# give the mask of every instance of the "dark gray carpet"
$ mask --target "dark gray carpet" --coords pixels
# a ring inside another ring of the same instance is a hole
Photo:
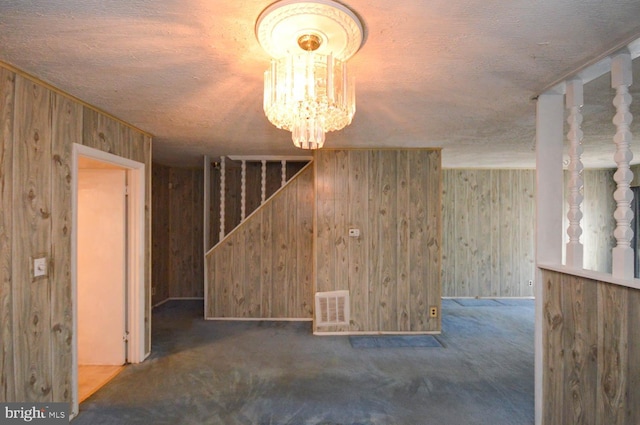
[[[353,348],[415,348],[438,347],[443,347],[434,336],[428,335],[402,335],[390,336],[352,336],[348,338]]]
[[[153,355],[142,364],[129,366],[112,381],[81,405],[79,416],[72,422],[76,425],[123,424],[232,424],[283,425],[287,424],[484,425],[530,425],[534,423],[533,348],[533,300],[528,305],[510,306],[496,303],[496,307],[448,307],[443,303],[443,334],[438,336],[444,348],[386,348],[362,350],[352,348],[347,337],[336,336],[320,337],[311,335],[311,324],[307,322],[219,322],[202,320],[202,304],[189,301],[168,302],[153,312]]]
[[[443,298],[442,301],[442,309],[447,309],[456,308],[462,307],[462,306],[452,299],[450,298]]]

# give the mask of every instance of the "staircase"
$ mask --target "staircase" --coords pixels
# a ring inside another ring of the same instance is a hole
[[[219,175],[218,180],[205,175],[209,181],[218,182],[218,199],[204,209],[211,212],[213,203],[219,207],[218,224],[218,239],[215,244],[205,255],[205,319],[283,319],[311,320],[313,311],[312,274],[312,248],[314,191],[312,161],[297,162],[297,167],[287,167],[285,160],[280,160],[280,176],[279,187],[274,187],[274,170],[265,159],[234,157],[226,157],[212,167]],[[230,188],[239,189],[239,197],[232,194]],[[204,232],[211,236],[216,229]],[[259,170],[259,186],[255,181]],[[232,169],[239,163],[239,170]],[[227,231],[230,223],[233,227]]]

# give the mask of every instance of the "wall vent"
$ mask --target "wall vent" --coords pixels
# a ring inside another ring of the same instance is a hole
[[[349,325],[350,318],[349,301],[349,290],[338,290],[340,291],[322,292],[315,293],[316,326],[324,326]]]

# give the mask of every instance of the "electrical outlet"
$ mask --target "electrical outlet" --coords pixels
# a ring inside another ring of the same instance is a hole
[[[438,308],[434,306],[431,306],[429,310],[429,316],[433,318],[438,317]]]
[[[528,283],[530,287],[533,286],[533,281],[531,280],[529,280]]]
[[[350,228],[349,231],[349,236],[352,237],[359,237],[360,235],[360,229],[354,228]]]

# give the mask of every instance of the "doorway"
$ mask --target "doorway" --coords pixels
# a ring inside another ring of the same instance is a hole
[[[72,418],[78,414],[81,397],[86,398],[88,392],[93,392],[117,374],[126,363],[139,363],[145,359],[144,344],[145,285],[144,278],[145,181],[144,164],[133,161],[81,145],[74,145],[72,178],[73,184],[73,201],[72,274],[73,323]],[[80,381],[83,386],[82,396],[79,390]]]
[[[116,375],[127,361],[126,289],[127,285],[126,267],[127,249],[126,245],[127,219],[126,168],[81,156],[78,161],[77,226],[77,259],[78,359],[79,403],[81,403]]]

